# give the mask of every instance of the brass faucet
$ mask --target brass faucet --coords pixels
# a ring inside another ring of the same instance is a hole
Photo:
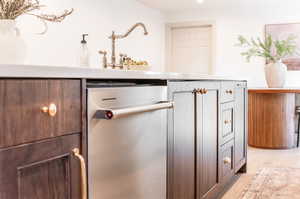
[[[144,35],[148,35],[148,32],[145,25],[142,23],[137,23],[129,29],[124,35],[118,35],[113,31],[111,36],[108,38],[112,40],[112,48],[111,63],[109,64],[107,63],[106,58],[106,56],[103,60],[106,62],[104,63],[103,64],[104,68],[108,67],[109,66],[113,68],[114,68],[118,67],[123,68],[123,65],[121,61],[120,62],[118,65],[116,62],[116,55],[115,44],[117,39],[121,39],[125,38],[130,35],[130,33],[134,31],[137,27],[141,26],[142,27],[144,31]],[[99,53],[104,55],[105,57],[106,55],[106,53],[102,53],[106,51],[100,51]],[[121,56],[123,56],[122,54]]]

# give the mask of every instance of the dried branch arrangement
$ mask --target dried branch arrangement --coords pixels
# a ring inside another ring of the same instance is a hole
[[[46,6],[41,4],[40,4],[39,0],[0,0],[0,20],[3,19],[7,19],[14,20],[20,16],[23,15],[31,15],[40,19],[44,22],[45,26],[47,21],[48,22],[62,22],[68,15],[72,14],[73,10],[73,9],[69,10],[65,10],[62,14],[57,15],[53,14],[48,14],[38,13]]]

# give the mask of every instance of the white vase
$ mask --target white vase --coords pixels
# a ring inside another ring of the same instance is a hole
[[[25,59],[26,55],[26,46],[25,42],[22,38],[19,30],[16,26],[16,22],[13,20],[0,20],[0,64],[24,64]]]
[[[285,86],[287,73],[287,67],[285,64],[280,61],[277,62],[268,64],[265,68],[265,74],[267,83],[269,88],[282,88]]]

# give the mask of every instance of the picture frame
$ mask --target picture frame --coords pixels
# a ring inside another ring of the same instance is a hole
[[[277,40],[278,39],[288,39],[286,38],[294,34],[297,38],[296,39],[297,46],[300,50],[300,23],[284,23],[280,24],[269,24],[265,25],[265,37],[267,37],[267,35],[271,35],[273,39]],[[300,70],[300,56],[298,55],[290,57],[289,57],[282,60],[287,66],[288,70],[292,71],[299,70]]]

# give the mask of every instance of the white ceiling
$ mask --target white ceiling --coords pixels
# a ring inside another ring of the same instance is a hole
[[[164,11],[169,12],[183,10],[192,9],[196,8],[201,5],[197,3],[196,0],[137,0],[139,1],[150,7],[156,8],[161,10]]]
[[[186,11],[189,10],[202,9],[211,8],[209,9],[232,7],[230,8],[246,7],[250,6],[251,7],[260,8],[286,5],[295,6],[299,7],[299,3],[298,0],[243,0],[204,0],[204,3],[201,4],[197,3],[197,0],[136,0],[140,2],[141,2],[150,7],[158,9],[164,12]]]

